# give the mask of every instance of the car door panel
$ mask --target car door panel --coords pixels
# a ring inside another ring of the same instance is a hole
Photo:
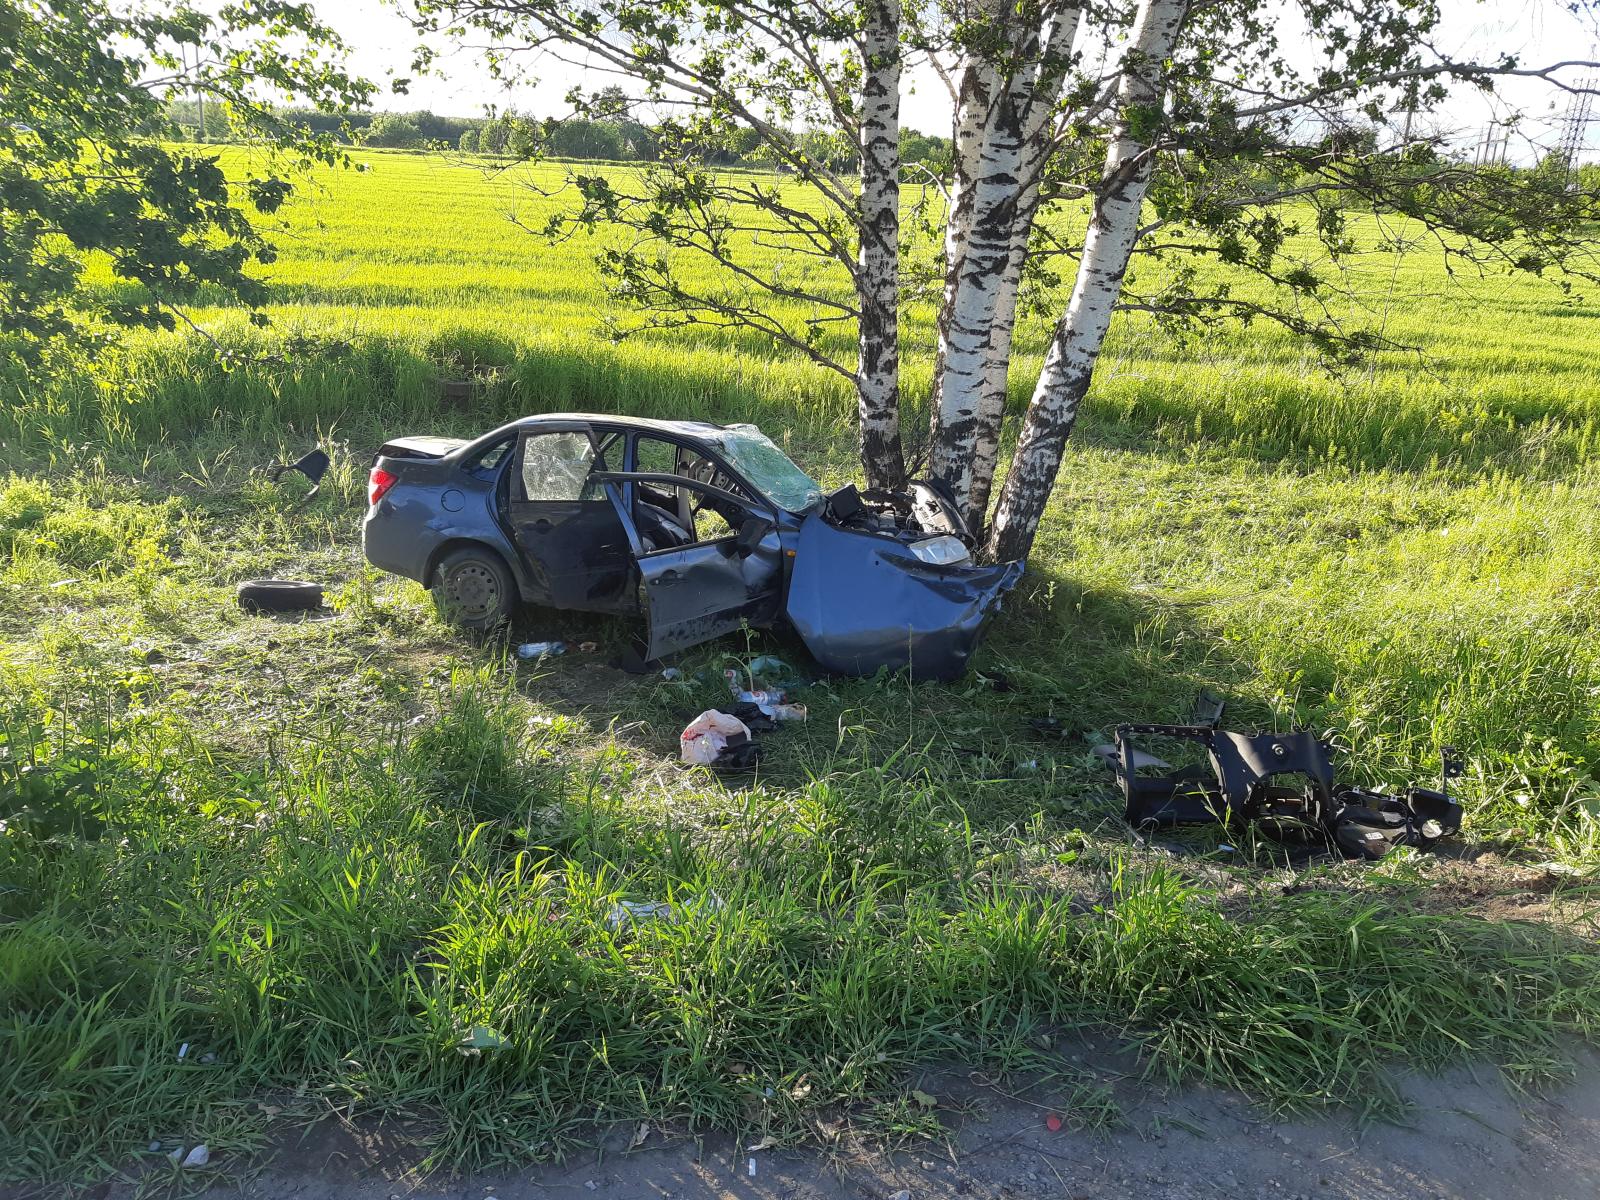
[[[586,430],[533,433],[523,438],[510,484],[507,508],[514,541],[526,565],[536,601],[564,609],[632,614],[638,609],[631,541],[609,496],[589,475],[606,464],[595,453],[596,440]]]
[[[780,571],[777,539],[770,535],[771,546],[762,545],[748,557],[739,557],[733,538],[697,544],[644,556],[639,561],[641,602],[648,619],[648,658],[655,658],[705,642],[737,628],[743,623],[767,624],[776,606]]]
[[[638,605],[647,618],[647,658],[654,658],[705,642],[739,627],[743,621],[765,626],[776,614],[782,589],[782,550],[772,512],[753,511],[744,498],[704,483],[652,472],[606,473],[599,476],[629,537],[637,565]],[[733,536],[659,549],[643,536],[632,513],[642,487],[678,486],[713,501],[746,520],[757,517],[762,525],[752,526],[758,536],[741,547],[740,538]]]

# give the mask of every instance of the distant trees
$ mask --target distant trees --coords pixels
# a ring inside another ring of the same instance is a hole
[[[406,114],[380,113],[360,136],[360,141],[366,145],[384,148],[420,148],[424,143],[424,138],[416,120]]]
[[[587,105],[584,116],[545,120],[508,111],[486,119],[443,116],[430,111],[329,113],[307,108],[283,108],[277,114],[286,124],[348,144],[405,149],[454,147],[458,152],[524,158],[539,154],[562,159],[597,161],[654,162],[660,158],[661,128],[633,116],[633,102],[620,89],[612,86]],[[226,112],[219,105],[206,108],[204,139],[198,138],[200,113],[194,100],[170,100],[162,119],[148,129],[152,135],[173,126],[181,134],[211,143],[236,140]],[[762,139],[749,129],[734,128],[718,139],[701,144],[698,153],[704,163],[721,166],[773,166],[784,169],[763,151]],[[899,133],[902,162],[922,165],[936,175],[948,175],[952,163],[950,139],[903,128]],[[807,145],[839,171],[855,170],[855,152],[850,140],[822,129],[803,135]]]
[[[899,135],[900,155],[903,164],[921,164],[937,174],[944,175],[952,165],[952,142],[947,138],[924,134],[912,129],[902,128]]]
[[[619,160],[624,157],[625,146],[618,126],[613,122],[578,119],[558,122],[549,132],[546,144],[551,155],[561,158],[592,160]]]

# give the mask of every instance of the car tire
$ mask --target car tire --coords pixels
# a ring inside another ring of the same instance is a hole
[[[441,619],[460,628],[477,631],[487,631],[509,621],[515,602],[515,583],[503,559],[490,548],[469,546],[453,551],[440,560],[434,572],[431,589],[436,609]]]
[[[239,606],[247,611],[262,613],[308,611],[321,608],[324,589],[318,584],[302,581],[275,579],[257,579],[243,582],[236,588]]]

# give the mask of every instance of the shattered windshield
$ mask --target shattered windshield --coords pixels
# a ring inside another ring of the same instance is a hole
[[[706,437],[746,479],[766,496],[789,511],[803,512],[822,498],[820,486],[753,425],[734,425]]]

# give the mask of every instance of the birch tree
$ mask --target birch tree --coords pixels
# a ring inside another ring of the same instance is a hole
[[[659,113],[657,161],[630,173],[573,173],[567,182],[576,202],[540,231],[551,236],[602,226],[632,239],[601,254],[600,267],[651,326],[705,325],[754,332],[804,355],[850,382],[857,395],[860,458],[870,486],[897,489],[905,478],[900,422],[900,175],[901,7],[898,0],[744,0],[660,4],[652,0],[416,0],[410,10],[421,28],[460,36],[489,34],[491,69],[510,80],[541,59],[580,62],[595,78],[631,77],[634,103]],[[757,148],[766,172],[732,171],[716,166],[719,150],[746,137]],[[573,108],[586,112],[601,94],[614,107],[616,90],[571,94]],[[840,356],[833,330],[851,329],[855,355]],[[839,271],[851,282],[847,299],[834,284]]]
[[[558,46],[638,79],[652,98],[685,114],[664,122],[669,161],[632,183],[593,176],[579,182],[578,224],[636,230],[638,240],[603,260],[624,293],[659,323],[708,322],[759,331],[849,378],[857,389],[863,465],[870,484],[892,487],[904,476],[898,363],[908,350],[933,356],[934,378],[927,409],[926,470],[961,506],[988,559],[1027,557],[1116,314],[1139,311],[1174,338],[1226,322],[1273,322],[1335,361],[1395,349],[1365,313],[1351,259],[1391,241],[1401,221],[1455,270],[1545,273],[1561,285],[1596,276],[1588,231],[1600,210],[1595,196],[1552,173],[1475,168],[1416,127],[1457,88],[1491,91],[1506,78],[1539,78],[1557,95],[1597,66],[1584,60],[1527,66],[1509,54],[1465,62],[1436,50],[1444,22],[1437,0],[718,0],[679,0],[667,9],[620,0],[428,0],[423,11],[490,33],[501,50]],[[908,63],[928,63],[950,92],[954,163],[948,180],[901,168],[895,146],[897,80]],[[781,177],[724,177],[704,167],[706,145],[738,128],[756,137]],[[937,265],[927,270],[902,226],[901,201],[911,187],[936,192]],[[936,278],[933,344],[905,347],[897,311],[908,280]],[[1013,335],[1035,312],[1047,321],[1048,348],[1036,379],[1013,380]],[[837,263],[854,287],[848,304],[797,263]],[[719,264],[724,285],[697,283],[677,265],[685,252]],[[1015,445],[997,503],[990,497],[1012,423]],[[834,328],[856,329],[856,360],[840,361]],[[848,153],[827,153],[825,131],[837,131]],[[1009,401],[1014,383],[1029,385],[1020,414]],[[747,258],[752,242],[780,252],[759,262]],[[1380,233],[1357,237],[1355,213]],[[821,206],[784,187],[798,182]]]

